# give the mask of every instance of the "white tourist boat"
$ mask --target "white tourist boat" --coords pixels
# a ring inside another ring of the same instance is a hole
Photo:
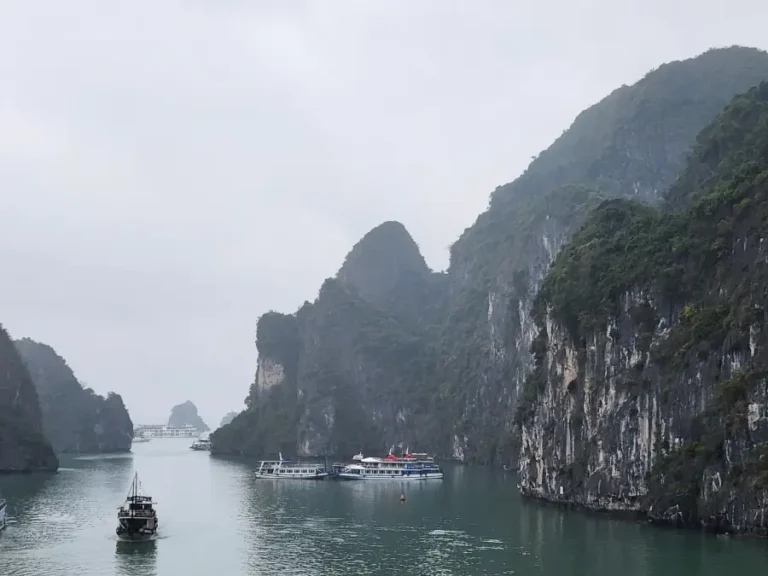
[[[6,525],[6,515],[7,503],[5,499],[0,499],[0,530],[4,529]]]
[[[191,425],[186,425],[182,427],[174,427],[162,424],[156,425],[139,425],[134,428],[134,437],[140,436],[146,438],[196,438],[200,436],[201,432]]]
[[[190,449],[200,451],[210,451],[212,444],[209,438],[203,438],[201,437],[193,442],[190,446]]]
[[[151,438],[143,436],[144,435],[134,436],[132,443],[133,441],[133,444],[150,442]]]
[[[295,462],[284,460],[280,452],[278,461],[270,460],[260,461],[259,469],[255,472],[257,478],[270,479],[322,480],[329,475],[323,464]]]
[[[391,450],[385,458],[363,457],[361,453],[354,457],[355,462],[344,467],[338,472],[337,477],[344,480],[403,480],[414,481],[436,479],[443,479],[443,473],[439,466],[435,463],[434,458],[424,453],[411,453],[407,450],[402,456],[395,456]]]

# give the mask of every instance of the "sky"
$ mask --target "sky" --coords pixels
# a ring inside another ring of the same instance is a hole
[[[389,219],[403,222],[435,270],[447,267],[449,246],[486,207],[492,189],[517,177],[532,158],[565,130],[579,112],[623,84],[632,84],[661,63],[694,56],[709,48],[737,44],[767,49],[768,3],[752,0],[605,0],[561,1],[464,0],[313,1],[199,0],[0,0],[0,320],[15,338],[27,336],[55,347],[83,383],[100,393],[120,392],[135,423],[165,422],[173,405],[191,399],[212,428],[230,410],[240,411],[256,368],[255,327],[259,315],[269,310],[290,313],[315,296],[324,278],[334,275],[350,247],[371,228]]]

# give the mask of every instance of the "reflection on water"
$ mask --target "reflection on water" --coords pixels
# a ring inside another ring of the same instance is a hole
[[[144,542],[129,542],[117,540],[115,550],[115,569],[111,573],[121,576],[133,576],[137,574],[144,576],[153,576],[157,574],[156,565],[157,549],[156,540],[151,540]]]
[[[64,459],[59,474],[0,477],[0,494],[9,499],[10,526],[0,536],[0,576],[141,574],[146,575],[386,574],[537,574],[557,576],[669,576],[683,574],[761,573],[768,564],[768,546],[763,542],[736,539],[720,540],[693,533],[656,529],[645,525],[576,513],[520,500],[514,476],[496,470],[446,465],[446,480],[421,482],[381,481],[376,482],[292,481],[256,479],[249,464],[213,458],[207,453],[188,450],[188,440],[159,440],[135,446],[132,455]],[[128,490],[136,469],[145,489],[158,503],[159,539],[148,542],[121,542],[115,537],[116,513]]]

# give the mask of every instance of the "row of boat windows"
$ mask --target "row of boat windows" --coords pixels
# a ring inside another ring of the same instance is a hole
[[[281,468],[277,470],[276,469],[275,473],[288,474],[299,474],[316,473],[319,471],[316,469],[299,469]],[[268,472],[272,472],[270,469]]]
[[[365,469],[363,472],[366,475],[372,475],[370,474],[377,475],[379,474],[384,475],[405,475],[407,471],[403,470],[385,470]],[[360,470],[351,470],[352,473],[360,474],[361,472]]]

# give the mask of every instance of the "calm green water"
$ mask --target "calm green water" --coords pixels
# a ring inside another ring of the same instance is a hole
[[[133,454],[117,457],[65,459],[58,475],[0,477],[0,493],[9,500],[10,525],[0,536],[0,575],[150,575],[373,574],[497,574],[584,575],[594,576],[768,574],[768,542],[717,538],[563,511],[520,500],[512,477],[491,469],[448,466],[443,482],[407,483],[361,483],[255,480],[248,464],[217,460],[206,453],[190,451],[186,440],[156,440],[134,446]],[[160,539],[147,543],[121,543],[115,538],[116,510],[127,492],[135,469],[139,471],[145,490],[159,502]],[[405,505],[398,501],[402,491],[408,496]]]

